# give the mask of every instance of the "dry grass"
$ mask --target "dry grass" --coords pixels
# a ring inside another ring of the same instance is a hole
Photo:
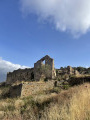
[[[0,100],[0,120],[90,120],[90,84],[86,84],[88,83],[82,85],[73,87],[68,90],[64,90],[62,91],[58,94],[55,93],[51,94],[45,94],[45,93],[41,95],[32,96],[25,98],[8,99]]]
[[[71,76],[77,78],[81,78],[90,77],[90,74],[82,74],[84,75],[81,74],[77,75]]]
[[[51,103],[50,107],[43,112],[43,116],[42,116],[41,120],[90,120],[90,86],[89,84],[85,84],[83,85],[82,85],[78,87],[71,88],[70,90],[64,92],[64,91],[59,95],[57,99],[57,103],[55,104],[56,103]],[[62,101],[64,102],[61,102]]]

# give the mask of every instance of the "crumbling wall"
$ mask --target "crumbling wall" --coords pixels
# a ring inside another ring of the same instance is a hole
[[[68,66],[64,68],[62,67],[59,69],[57,69],[57,75],[66,75],[64,74],[73,75],[79,75],[80,73],[76,70],[71,67],[72,66]]]
[[[34,75],[34,69],[32,68],[30,69],[22,69],[16,70],[12,72],[9,72],[7,75],[6,85],[7,84],[11,84],[24,81],[32,81],[34,78],[33,79]]]
[[[22,84],[18,84],[20,85],[11,86],[9,91],[10,93],[10,97],[20,97],[21,96],[22,88]]]
[[[47,90],[53,89],[54,85],[54,81],[52,80],[51,80],[47,82],[30,82],[22,83],[18,85],[11,86],[10,89],[10,97],[19,97],[17,96],[22,97],[26,97],[30,95],[34,95],[40,92]]]
[[[81,76],[73,76],[69,79],[69,83],[71,86],[83,84],[83,83],[88,82],[90,83],[90,75],[85,75],[87,76],[83,75],[79,75]]]
[[[67,74],[71,74],[70,75],[74,74],[74,69],[70,66],[68,66],[67,69]]]
[[[76,70],[75,70],[70,66],[67,67],[68,72],[67,73],[71,75],[79,75],[80,73]]]
[[[56,72],[54,68],[54,60],[47,55],[41,59],[34,64],[34,68],[24,69],[14,70],[16,71],[10,72],[8,73],[7,76],[6,84],[11,84],[16,83],[20,82],[19,83],[23,81],[35,81],[33,80],[38,81],[39,81],[42,75],[42,72],[41,74],[42,71],[40,72],[41,67],[44,65],[43,62],[45,59],[45,69],[48,65],[49,67],[47,70],[47,74],[43,74],[46,75],[43,77],[47,78],[46,77],[50,79],[52,79],[56,76]]]
[[[39,81],[41,77],[42,73],[41,75],[40,70],[41,69],[44,64],[45,66],[46,67],[48,67],[49,71],[48,70],[49,74],[44,74],[45,76],[46,77],[50,79],[51,79],[55,78],[56,74],[56,72],[54,66],[54,60],[47,55],[41,59],[34,64],[34,77],[35,81]],[[45,64],[44,63],[43,65],[43,61],[45,61]]]
[[[54,85],[54,81],[49,81],[47,82],[32,82],[23,84],[22,87],[21,97],[25,97],[30,95],[34,95],[38,93],[39,92],[43,92],[41,91],[53,89]]]

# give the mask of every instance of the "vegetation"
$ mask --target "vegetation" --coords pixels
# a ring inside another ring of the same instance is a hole
[[[74,67],[75,70],[79,71],[80,74],[90,74],[90,66],[89,68],[85,68],[80,66],[78,67]]]
[[[0,119],[3,120],[90,120],[90,84],[86,83],[84,84],[79,86],[71,87],[67,90],[62,90],[57,87],[52,91],[43,92],[43,93],[32,96],[27,97],[23,98],[12,98],[0,99]]]
[[[84,74],[86,75],[80,75],[76,76],[74,75],[70,77],[69,82],[69,83],[71,86],[83,84],[83,83],[88,82],[90,83],[90,75]]]

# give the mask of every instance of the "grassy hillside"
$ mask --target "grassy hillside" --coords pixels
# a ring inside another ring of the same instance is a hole
[[[0,119],[3,120],[90,120],[90,84],[87,83],[82,85],[73,87],[68,89],[69,90],[65,90],[59,91],[61,90],[57,88],[56,91],[58,91],[58,94],[54,92],[53,94],[52,91],[48,91],[41,93],[38,94],[33,96],[30,96],[26,98],[10,98],[0,99]]]

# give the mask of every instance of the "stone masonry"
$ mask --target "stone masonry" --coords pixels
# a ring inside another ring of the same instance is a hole
[[[79,75],[80,73],[76,70],[71,67],[72,66],[68,66],[64,68],[62,67],[59,69],[57,69],[59,75],[66,75],[64,74],[73,75]]]
[[[54,79],[55,75],[56,77],[56,72],[54,66],[54,60],[47,55],[41,59],[34,64],[34,68],[20,69],[16,70],[12,72],[10,72],[7,74],[7,78],[6,83],[7,84],[19,83],[23,81],[25,82],[28,81],[28,82],[33,81],[39,81],[43,75],[45,77],[43,78]],[[48,73],[46,74],[42,74],[42,71],[39,70],[42,68],[43,65],[46,70],[46,66],[47,68]],[[45,61],[45,64],[43,64],[43,61]]]
[[[53,89],[54,85],[54,81],[52,80],[51,80],[47,82],[31,82],[26,84],[26,83],[22,85],[21,97],[25,97],[30,95],[34,95],[40,92]]]
[[[12,72],[10,72],[7,74],[7,78],[6,83],[7,84],[19,83],[23,81],[33,81],[34,77],[34,69],[33,68],[29,69],[31,68],[27,69],[19,69]]]
[[[45,57],[42,58],[43,58],[36,62],[34,65],[34,78],[36,81],[39,81],[41,77],[42,74],[40,73],[40,70],[44,65],[47,69],[46,70],[49,72],[47,74],[44,74],[45,79],[46,77],[50,79],[54,79],[56,75],[56,72],[54,67],[54,59],[50,58],[47,54]],[[45,61],[45,64],[43,64],[43,61]],[[48,70],[47,70],[48,69]],[[45,71],[44,71],[45,72]],[[49,73],[49,74],[48,74]]]
[[[20,69],[8,73],[7,76],[6,84],[9,84],[11,86],[10,89],[10,97],[15,97],[19,96],[24,97],[31,95],[34,95],[40,92],[53,89],[54,85],[55,87],[57,83],[55,80],[53,80],[56,76],[56,71],[54,67],[54,59],[50,58],[47,54],[46,56],[37,61],[34,65],[34,68]],[[77,70],[76,72],[72,67],[68,66],[67,68],[62,68],[58,70],[58,74],[61,75],[66,75],[64,74],[72,75],[79,74]]]
[[[47,82],[40,82],[42,81],[38,82],[40,81],[36,82],[32,82],[22,83],[18,85],[12,86],[11,85],[10,92],[10,97],[19,97],[17,96],[21,97],[25,97],[31,95],[35,95],[39,93],[40,92],[53,89],[54,85],[54,81],[52,80],[51,80]]]

